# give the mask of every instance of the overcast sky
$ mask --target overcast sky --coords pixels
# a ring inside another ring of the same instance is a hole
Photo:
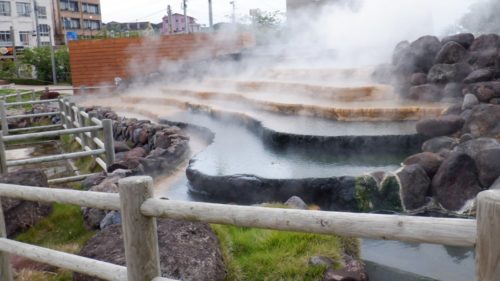
[[[182,13],[181,5],[183,0],[101,0],[103,22],[115,21],[124,22],[147,21],[154,23],[158,23],[162,21],[162,17],[166,15],[167,5],[171,5],[172,9],[174,13]],[[286,0],[241,0],[236,2],[236,13],[239,18],[248,15],[250,9],[260,8],[265,11],[274,11],[279,10],[285,13],[286,9]],[[192,16],[198,19],[198,23],[208,25],[208,0],[188,0],[188,15]],[[228,21],[232,11],[231,0],[212,0],[214,16],[214,23],[224,21]]]

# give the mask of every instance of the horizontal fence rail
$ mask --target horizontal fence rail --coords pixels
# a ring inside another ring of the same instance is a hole
[[[6,104],[0,100],[0,108],[2,120],[2,128],[6,128],[0,132],[0,173],[6,173],[9,167],[16,166],[71,159],[91,156],[98,165],[105,171],[115,160],[113,133],[111,120],[100,120],[93,114],[86,113],[83,109],[65,99],[51,99],[53,100],[20,102]],[[9,161],[5,159],[5,143],[51,137],[65,136],[70,134],[74,139],[82,148],[81,152],[66,153],[28,159],[14,160]],[[49,103],[58,102],[59,106],[59,111],[53,112],[8,116],[5,115],[5,107],[32,104]],[[46,117],[60,115],[61,124],[50,125],[28,128],[8,129],[7,120],[21,118]],[[84,179],[93,174],[83,175],[78,175],[57,179],[48,180],[50,184],[59,184],[76,181]],[[51,131],[28,133],[16,135],[9,135],[9,132],[14,133],[19,133],[32,130],[34,129],[46,129]]]
[[[220,224],[229,224],[244,227],[261,228],[322,234],[333,234],[343,236],[367,238],[381,240],[395,240],[409,242],[439,244],[453,246],[474,246],[476,241],[476,221],[471,219],[455,219],[368,214],[337,212],[309,211],[289,209],[278,209],[259,207],[225,205],[154,199],[148,199],[142,206],[141,210],[144,215],[182,220],[196,221]]]
[[[322,234],[332,234],[345,236],[424,243],[432,243],[455,246],[467,246],[484,245],[475,255],[482,264],[484,276],[494,276],[497,264],[493,261],[500,259],[500,255],[494,248],[490,251],[492,240],[495,244],[500,233],[500,191],[484,191],[478,198],[478,219],[437,218],[370,214],[282,209],[248,206],[240,206],[156,199],[152,198],[152,179],[148,177],[133,177],[120,180],[119,185],[120,194],[105,193],[20,186],[16,185],[0,184],[0,197],[6,197],[33,201],[54,202],[108,210],[120,210],[122,215],[125,249],[127,264],[127,277],[123,279],[116,279],[124,276],[105,277],[99,268],[109,268],[109,271],[124,272],[120,266],[109,266],[98,261],[96,268],[88,270],[85,266],[92,264],[82,260],[82,267],[76,268],[61,261],[64,256],[51,250],[36,249],[30,253],[24,250],[31,246],[0,238],[0,251],[17,254],[56,266],[111,280],[123,280],[133,281],[146,280],[165,281],[170,279],[159,277],[158,246],[155,217],[248,227]],[[489,281],[497,279],[478,278],[479,281]],[[71,257],[66,260],[79,260],[80,257]],[[485,227],[481,227],[479,222],[487,222]],[[148,276],[144,280],[137,276]],[[41,256],[32,253],[37,251]]]

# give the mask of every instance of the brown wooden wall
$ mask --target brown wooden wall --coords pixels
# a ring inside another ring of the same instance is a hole
[[[236,53],[244,48],[253,46],[254,42],[253,37],[249,34],[245,34],[226,36],[222,34],[189,34],[152,37],[110,39],[75,41],[71,41],[69,45],[72,82],[75,87],[86,86],[113,85],[115,76],[125,79],[129,79],[135,76],[143,76],[157,71],[182,60],[205,60],[221,55]]]

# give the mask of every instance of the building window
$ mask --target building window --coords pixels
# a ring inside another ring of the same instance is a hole
[[[0,15],[3,16],[10,16],[11,14],[11,9],[10,2],[6,1],[0,1]]]
[[[16,2],[16,7],[18,16],[21,17],[30,17],[31,15],[31,7],[30,3],[28,3]]]
[[[24,45],[29,45],[29,40],[31,32],[29,31],[20,31],[19,34],[20,42]]]
[[[38,18],[40,19],[46,19],[47,17],[47,12],[46,7],[43,6],[39,6],[37,7],[38,11],[37,10]]]
[[[41,43],[40,41],[41,46],[50,46],[50,42],[46,41],[42,41]]]
[[[49,36],[50,34],[50,28],[48,24],[39,24],[39,29],[38,27],[39,35],[42,36]]]
[[[6,46],[12,45],[11,35],[10,31],[0,31],[0,45],[4,46],[8,45]]]
[[[79,19],[69,18],[63,18],[64,26],[65,29],[80,29],[80,21]]]
[[[82,9],[84,13],[97,14],[99,14],[99,5],[96,4],[82,3]]]
[[[96,20],[85,20],[83,21],[84,25],[84,29],[100,30],[100,21]]]
[[[61,0],[60,3],[60,9],[63,10],[68,11],[77,12],[79,11],[78,2],[74,1],[65,0]]]

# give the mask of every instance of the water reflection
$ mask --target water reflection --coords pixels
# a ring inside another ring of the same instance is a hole
[[[362,245],[362,258],[370,263],[374,274],[370,275],[370,281],[383,281],[396,280],[400,281],[427,280],[452,281],[467,281],[474,280],[474,272],[475,268],[474,251],[472,248],[466,248],[427,244],[406,243],[394,241],[383,241],[364,239]],[[401,279],[390,279],[390,277],[398,273]],[[407,274],[401,274],[401,272],[407,272]],[[384,270],[380,270],[382,266]]]

